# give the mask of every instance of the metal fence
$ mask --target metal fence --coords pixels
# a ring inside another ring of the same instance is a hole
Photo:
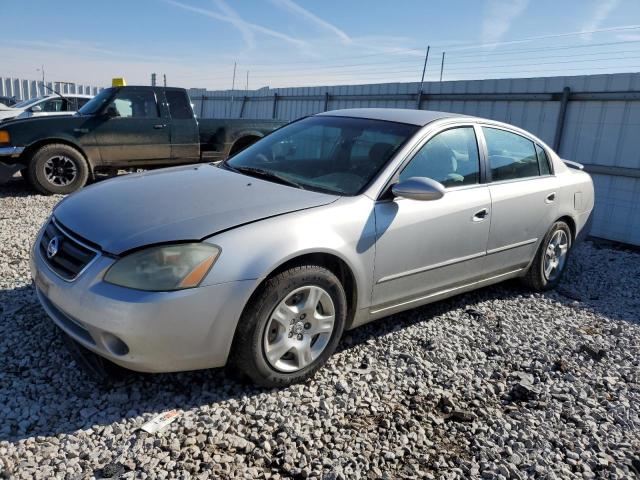
[[[593,176],[596,192],[596,204],[592,235],[640,246],[640,73],[581,76],[465,81],[430,82],[424,84],[422,92],[418,91],[419,83],[404,83],[271,89],[252,91],[209,91],[191,88],[190,93],[197,114],[204,118],[275,118],[291,120],[322,111],[347,108],[374,107],[417,108],[455,112],[495,119],[516,125],[534,133],[555,149],[562,157],[583,163]]]
[[[47,82],[14,78],[0,77],[0,96],[4,96],[15,97],[20,100],[25,100],[49,94],[54,90],[64,94],[78,94],[95,95],[103,88],[101,87],[72,83],[64,82]]]

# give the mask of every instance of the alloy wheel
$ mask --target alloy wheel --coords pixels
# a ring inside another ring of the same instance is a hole
[[[545,250],[544,257],[544,276],[549,281],[554,281],[560,274],[565,266],[569,245],[569,240],[567,234],[564,230],[559,229],[552,236]]]
[[[263,353],[270,366],[279,371],[289,373],[298,371],[306,367],[316,360],[326,348],[333,332],[335,321],[335,305],[329,293],[319,286],[311,285],[298,288],[288,294],[275,308],[272,312],[265,328],[263,342]]]
[[[64,155],[56,155],[49,158],[44,164],[44,172],[47,180],[52,184],[58,186],[66,186],[71,184],[76,178],[78,173],[76,164],[72,159]]]

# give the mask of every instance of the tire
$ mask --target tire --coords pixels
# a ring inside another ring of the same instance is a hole
[[[237,328],[229,362],[234,371],[242,372],[256,384],[267,387],[284,386],[303,381],[313,376],[334,352],[343,333],[347,314],[347,302],[344,288],[336,276],[324,267],[313,265],[301,265],[282,272],[268,279],[253,296],[245,308]],[[329,332],[332,315],[333,323]]]
[[[80,152],[74,148],[65,144],[48,144],[38,149],[32,157],[29,163],[27,174],[28,181],[35,189],[44,194],[67,194],[82,188],[87,182],[89,175],[89,167],[86,160]]]
[[[557,221],[545,236],[527,273],[522,279],[523,283],[533,290],[540,291],[548,290],[553,288],[559,283],[566,268],[573,241],[570,227],[563,221]],[[551,250],[554,250],[556,259],[559,259],[556,269],[552,270],[551,274],[545,272],[545,268],[549,264],[545,262],[551,258],[547,253]],[[552,242],[556,242],[558,238],[563,239],[566,243],[566,249],[562,258],[560,259],[560,255],[557,247],[553,248],[550,246]]]

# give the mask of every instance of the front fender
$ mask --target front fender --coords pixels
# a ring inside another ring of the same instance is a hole
[[[206,285],[241,280],[254,280],[254,289],[278,267],[291,260],[310,253],[324,253],[340,258],[350,268],[356,283],[358,309],[368,307],[370,303],[375,251],[375,233],[374,202],[366,196],[348,198],[344,197],[328,205],[290,213],[254,222],[210,237],[207,241],[219,246],[222,251],[220,257],[202,284]]]

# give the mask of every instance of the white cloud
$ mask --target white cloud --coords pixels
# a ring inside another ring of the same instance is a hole
[[[254,32],[250,26],[239,16],[237,12],[230,7],[224,0],[214,0],[219,10],[225,14],[228,19],[228,22],[232,24],[241,34],[248,49],[252,49],[255,45],[255,37]]]
[[[597,5],[591,16],[582,26],[582,30],[589,32],[596,30],[601,26],[615,8],[620,4],[620,0],[600,0]],[[582,37],[586,39],[591,39],[591,33],[587,33]]]
[[[483,20],[482,29],[482,42],[489,44],[499,42],[504,35],[509,31],[515,19],[521,15],[529,4],[529,0],[489,0]]]
[[[318,26],[331,32],[344,44],[348,44],[352,42],[351,38],[342,30],[295,3],[293,0],[272,0],[273,3],[283,9],[288,11],[293,14],[303,18],[309,20]]]
[[[233,16],[225,15],[209,10],[193,6],[174,0],[162,0],[167,4],[211,18],[228,23],[238,28],[242,28],[241,32],[246,42],[247,40],[246,34],[248,30],[266,35],[281,40],[299,47],[304,47],[308,46],[307,42],[282,33],[244,20],[237,15]]]

